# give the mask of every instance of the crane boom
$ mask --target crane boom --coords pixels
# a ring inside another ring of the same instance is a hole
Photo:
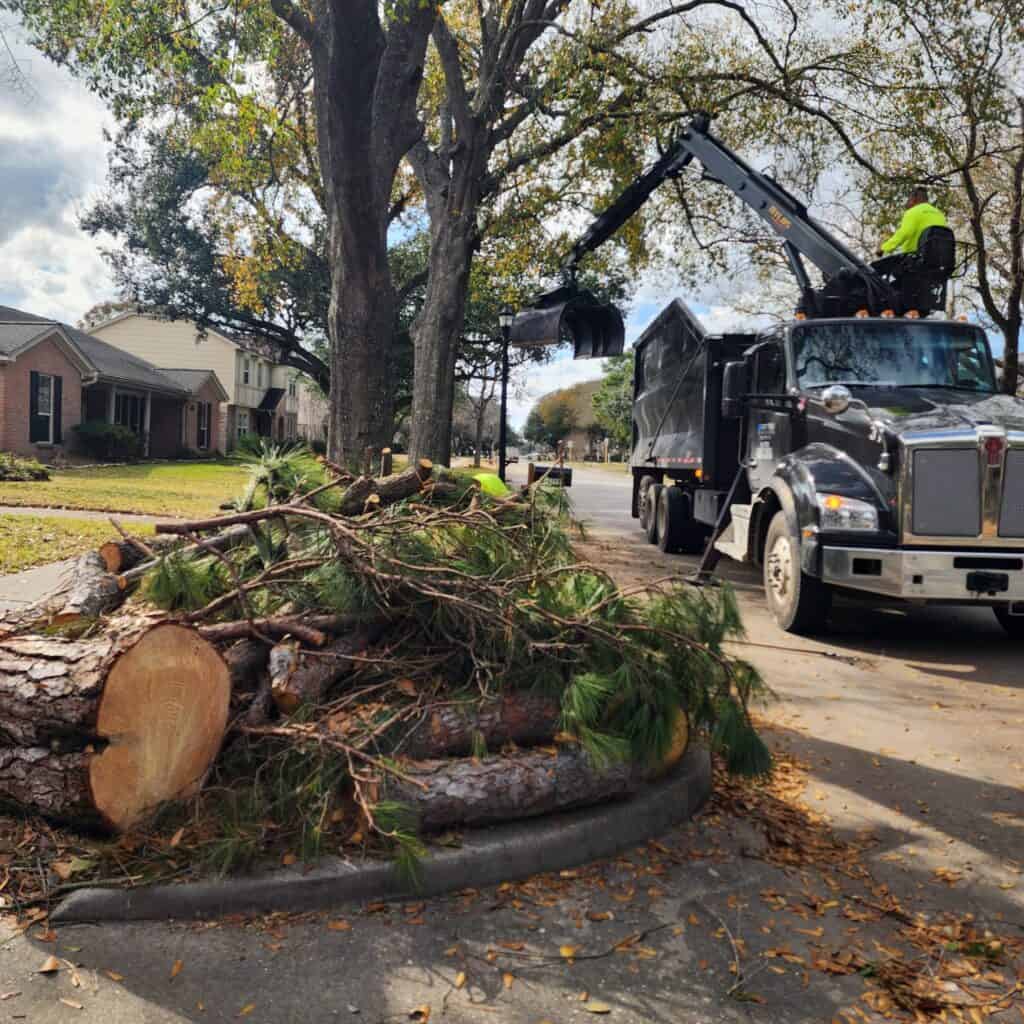
[[[623,349],[624,330],[620,313],[576,286],[578,263],[605,242],[640,209],[663,182],[678,177],[695,158],[703,167],[703,178],[726,187],[776,231],[802,296],[797,314],[807,317],[851,316],[864,310],[871,315],[912,310],[924,315],[944,305],[946,283],[953,268],[954,242],[949,229],[933,228],[930,244],[923,252],[870,265],[811,217],[804,204],[768,175],[754,169],[710,132],[710,116],[701,112],[685,128],[662,157],[630,185],[592,223],[574,245],[562,267],[564,286],[542,297],[518,316],[512,332],[512,343],[521,346],[555,344],[568,335],[575,341],[577,357],[614,355]],[[824,282],[820,288],[814,288],[803,261],[807,259],[821,271]]]

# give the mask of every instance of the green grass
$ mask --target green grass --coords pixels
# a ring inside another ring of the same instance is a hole
[[[116,532],[110,524],[102,521],[63,517],[42,517],[27,515],[0,515],[0,574],[6,574],[69,557],[93,549],[116,536]],[[138,534],[152,534],[152,526],[132,527]]]
[[[247,471],[238,463],[226,460],[193,461],[111,467],[72,469],[55,471],[50,482],[0,483],[0,505],[34,506],[189,517],[202,516],[216,512],[220,503],[236,496],[245,486]]]

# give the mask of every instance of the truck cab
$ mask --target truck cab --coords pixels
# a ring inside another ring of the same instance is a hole
[[[1024,638],[1024,401],[999,393],[988,339],[979,327],[956,320],[862,316],[790,322],[752,337],[739,355],[727,339],[693,338],[704,359],[701,384],[677,389],[691,399],[701,391],[704,435],[698,444],[681,443],[678,429],[666,445],[663,430],[652,437],[644,429],[645,380],[635,395],[634,506],[651,538],[667,549],[696,550],[711,539],[715,553],[761,567],[769,606],[781,627],[796,632],[822,629],[836,589],[906,601],[990,605],[1007,632]],[[718,439],[735,438],[735,458],[726,466]],[[675,427],[695,416],[679,408],[663,410]],[[653,338],[645,335],[638,346],[637,362],[643,364]]]

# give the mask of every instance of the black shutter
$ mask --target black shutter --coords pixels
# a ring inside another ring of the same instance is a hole
[[[197,450],[200,450],[202,446],[201,442],[202,436],[202,411],[203,403],[197,401],[196,406],[196,446]]]
[[[38,398],[40,374],[36,371],[30,371],[30,400],[29,409],[30,413],[29,436],[30,442],[47,442],[49,438],[49,417],[41,417],[38,413]]]
[[[62,444],[62,376],[54,376],[52,379],[52,403],[53,425],[53,444]]]

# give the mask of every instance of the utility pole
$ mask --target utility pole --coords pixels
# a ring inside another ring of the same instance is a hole
[[[507,409],[507,396],[509,373],[509,348],[510,330],[515,317],[514,311],[506,305],[500,312],[498,317],[502,338],[501,393],[500,399],[498,476],[504,483],[506,479]]]

